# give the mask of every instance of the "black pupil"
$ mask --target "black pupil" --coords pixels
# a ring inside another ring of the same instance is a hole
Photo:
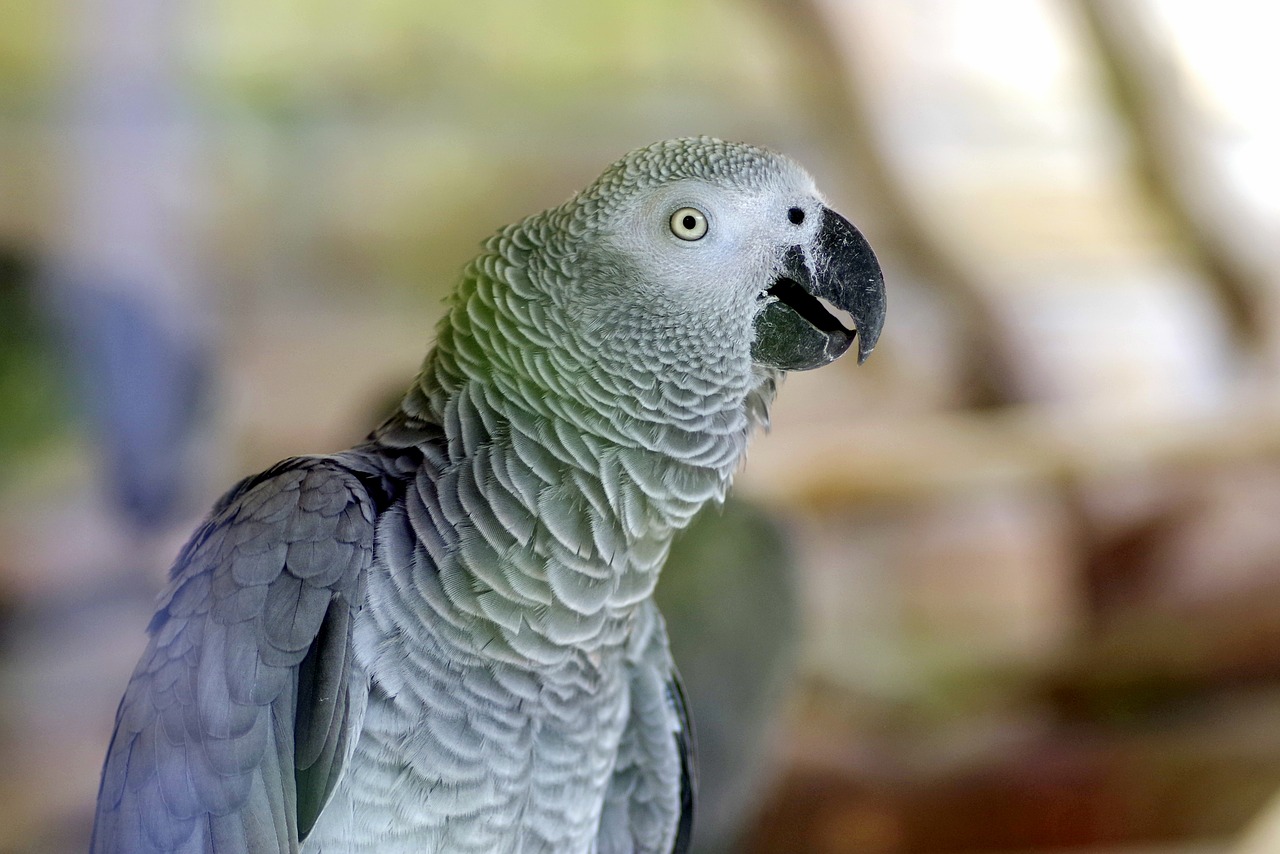
[[[790,222],[797,225],[803,223],[805,217],[805,213],[801,208],[793,207],[788,211],[788,217]]]
[[[683,227],[687,230],[692,231],[695,227],[697,223],[696,218],[690,214],[686,214],[681,221]]]

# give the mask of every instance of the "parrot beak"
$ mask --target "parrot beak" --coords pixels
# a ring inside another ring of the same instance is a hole
[[[772,299],[756,318],[756,338],[751,352],[756,363],[785,370],[806,370],[827,365],[842,355],[858,338],[858,362],[863,363],[875,347],[884,321],[886,301],[882,272],[872,249],[860,232],[838,213],[824,207],[816,239],[810,247],[790,246],[782,256],[780,273],[762,297]]]

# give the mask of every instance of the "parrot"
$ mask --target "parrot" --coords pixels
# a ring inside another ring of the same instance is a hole
[[[753,432],[765,427],[784,373],[828,365],[856,344],[859,363],[873,351],[885,317],[885,281],[871,246],[858,229],[828,206],[811,176],[791,158],[750,144],[694,137],[657,142],[625,155],[569,201],[498,230],[464,268],[422,367],[396,410],[359,445],[335,454],[292,457],[241,481],[223,496],[178,554],[117,713],[100,783],[91,842],[92,854],[287,852],[661,854],[688,850],[696,789],[694,732],[653,592],[673,538],[704,505],[723,502]]]

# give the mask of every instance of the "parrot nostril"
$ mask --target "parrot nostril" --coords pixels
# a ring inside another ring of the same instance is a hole
[[[800,207],[791,207],[788,212],[788,218],[791,223],[798,225],[803,223],[805,218],[805,212]]]

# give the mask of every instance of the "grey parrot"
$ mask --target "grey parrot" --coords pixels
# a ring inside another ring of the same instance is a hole
[[[825,205],[810,176],[792,160],[759,148],[704,137],[660,142],[630,153],[568,202],[498,231],[465,270],[420,373],[397,410],[363,444],[334,455],[291,458],[232,487],[181,551],[117,714],[100,786],[92,845],[95,854],[163,852],[380,852],[539,852],[611,854],[687,850],[695,785],[692,730],[653,591],[673,537],[705,503],[722,501],[754,429],[763,427],[782,372],[827,365],[857,341],[859,361],[873,351],[886,311],[882,275],[869,244],[850,223]]]

